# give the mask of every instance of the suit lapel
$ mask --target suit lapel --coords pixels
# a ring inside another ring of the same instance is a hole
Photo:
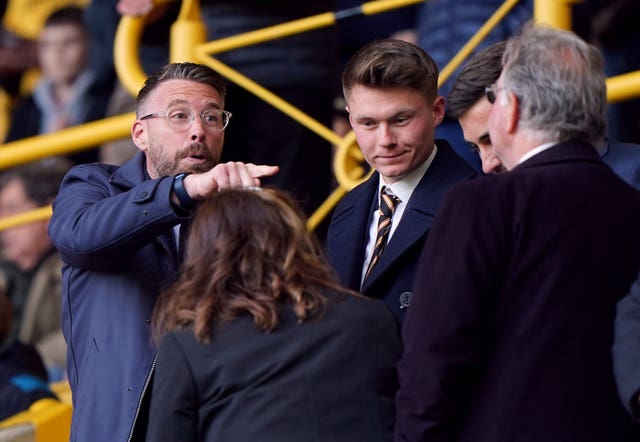
[[[342,207],[339,216],[332,220],[332,230],[336,231],[332,256],[334,266],[341,280],[349,287],[355,290],[359,290],[365,249],[368,238],[370,219],[373,208],[373,199],[377,192],[379,175],[375,173],[364,183],[350,192],[349,199],[350,204]]]
[[[418,241],[423,241],[434,220],[437,209],[445,192],[452,186],[451,170],[448,164],[447,152],[439,147],[438,154],[412,194],[401,220],[377,264],[362,288],[363,292],[376,282],[400,257]]]

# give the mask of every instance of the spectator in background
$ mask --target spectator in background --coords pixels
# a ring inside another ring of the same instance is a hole
[[[47,233],[49,219],[40,221],[34,221],[0,231],[0,242],[3,255],[0,265],[0,292],[8,297],[13,307],[13,324],[7,335],[8,340],[33,345],[42,357],[52,380],[61,380],[66,364],[66,347],[60,326],[61,296],[61,271],[62,263]],[[0,176],[0,218],[16,215],[51,204],[56,196],[63,177],[72,164],[62,158],[48,158],[44,160],[5,170]]]
[[[17,342],[9,338],[12,321],[12,306],[10,300],[0,291],[0,421],[27,409],[36,401],[47,398],[58,399],[48,387],[46,370],[38,353],[33,346]]]
[[[392,315],[380,301],[370,300],[341,287],[322,255],[320,247],[306,228],[303,215],[289,197],[276,189],[254,190],[231,189],[215,193],[197,209],[191,227],[180,278],[158,299],[152,322],[159,345],[147,440],[258,441],[315,441],[320,442],[391,441],[393,436],[394,397],[396,386],[395,366],[401,345]]]
[[[42,75],[31,96],[17,103],[11,117],[11,124],[6,141],[13,141],[27,137],[55,132],[59,130],[101,118],[104,114],[108,96],[97,87],[94,81],[94,76],[88,65],[89,40],[82,19],[82,10],[74,6],[54,11],[47,19],[38,39],[38,58]],[[75,164],[97,161],[97,149],[92,149],[68,155]]]
[[[417,35],[418,45],[433,57],[439,69],[443,69],[468,41],[503,3],[503,0],[431,0],[425,2],[421,5],[417,15]],[[533,14],[533,0],[522,0],[515,5],[508,14],[489,34],[479,45],[477,51],[496,42],[504,40],[519,31],[523,23],[530,19]],[[479,171],[482,170],[481,163],[476,155],[466,146],[459,125],[452,119],[446,118],[436,131],[436,136],[449,140],[455,150]],[[455,76],[461,72],[459,67],[438,90],[441,95],[448,95]]]

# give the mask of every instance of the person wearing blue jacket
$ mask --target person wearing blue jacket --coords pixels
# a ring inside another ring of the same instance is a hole
[[[224,110],[226,89],[222,77],[208,67],[192,63],[173,63],[148,78],[138,95],[136,117],[131,130],[132,140],[141,152],[120,167],[102,164],[81,165],[72,168],[64,179],[54,205],[49,233],[63,260],[62,327],[68,349],[68,374],[73,400],[71,441],[126,441],[144,437],[146,413],[146,392],[153,372],[155,349],[149,331],[152,310],[160,290],[174,279],[180,261],[181,241],[194,206],[201,200],[222,188],[260,186],[260,177],[276,174],[279,168],[237,162],[219,163],[226,127],[232,114]]]

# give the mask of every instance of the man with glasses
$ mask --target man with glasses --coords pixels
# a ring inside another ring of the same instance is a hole
[[[159,292],[173,281],[181,259],[181,250],[187,223],[198,202],[222,188],[260,185],[260,178],[276,174],[278,167],[235,162],[219,163],[226,127],[232,114],[224,110],[226,89],[222,77],[208,67],[191,63],[178,63],[168,65],[147,79],[137,98],[137,117],[131,129],[132,140],[141,152],[121,167],[99,164],[77,166],[67,173],[55,202],[49,232],[63,260],[63,331],[68,347],[68,374],[74,405],[71,439],[75,441],[122,441],[143,436],[148,396],[145,392],[151,379],[155,349],[149,331],[152,310]]]
[[[493,150],[488,128],[489,115],[495,98],[495,93],[488,85],[493,84],[498,78],[502,70],[502,61],[505,45],[505,41],[494,44],[484,49],[471,58],[456,78],[447,99],[447,112],[450,117],[457,119],[462,129],[464,137],[473,150],[477,152],[481,160],[483,172],[487,174],[505,172],[506,170]],[[624,180],[640,190],[640,146],[636,144],[617,142],[613,142],[607,138],[600,143],[596,143],[596,148],[603,161],[608,165]]]
[[[412,305],[403,324],[404,354],[398,366],[400,383],[397,399],[396,441],[547,441],[620,442],[638,440],[640,431],[626,415],[617,395],[611,364],[611,351],[615,307],[636,276],[640,260],[640,194],[602,162],[593,146],[603,138],[606,126],[606,86],[601,53],[571,32],[528,25],[521,34],[507,40],[501,75],[486,92],[491,105],[488,127],[494,152],[509,173],[489,175],[455,185],[445,197],[418,264]]]

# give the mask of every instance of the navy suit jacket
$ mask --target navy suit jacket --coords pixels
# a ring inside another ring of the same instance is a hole
[[[628,143],[622,143],[606,141],[603,150],[600,152],[602,160],[613,169],[615,173],[628,183],[635,187],[636,189],[640,189],[640,145]]]
[[[640,431],[627,416],[617,396],[611,361],[615,307],[636,276],[640,260],[640,194],[605,166],[591,145],[566,142],[532,157],[508,173],[483,177],[456,185],[448,192],[429,235],[418,266],[413,301],[403,325],[404,354],[398,366],[401,384],[397,397],[396,441],[513,442],[568,442],[637,441]]]
[[[343,284],[352,289],[371,297],[383,299],[398,319],[402,320],[406,309],[401,307],[400,297],[410,295],[415,275],[416,264],[428,232],[444,194],[453,184],[469,177],[474,173],[472,168],[454,152],[449,143],[444,140],[436,140],[438,151],[432,163],[410,198],[401,220],[378,262],[365,282],[364,286],[360,287],[366,245],[369,239],[369,229],[373,213],[377,206],[379,174],[375,173],[366,181],[349,192],[336,208],[328,230],[327,243],[329,258]]]

